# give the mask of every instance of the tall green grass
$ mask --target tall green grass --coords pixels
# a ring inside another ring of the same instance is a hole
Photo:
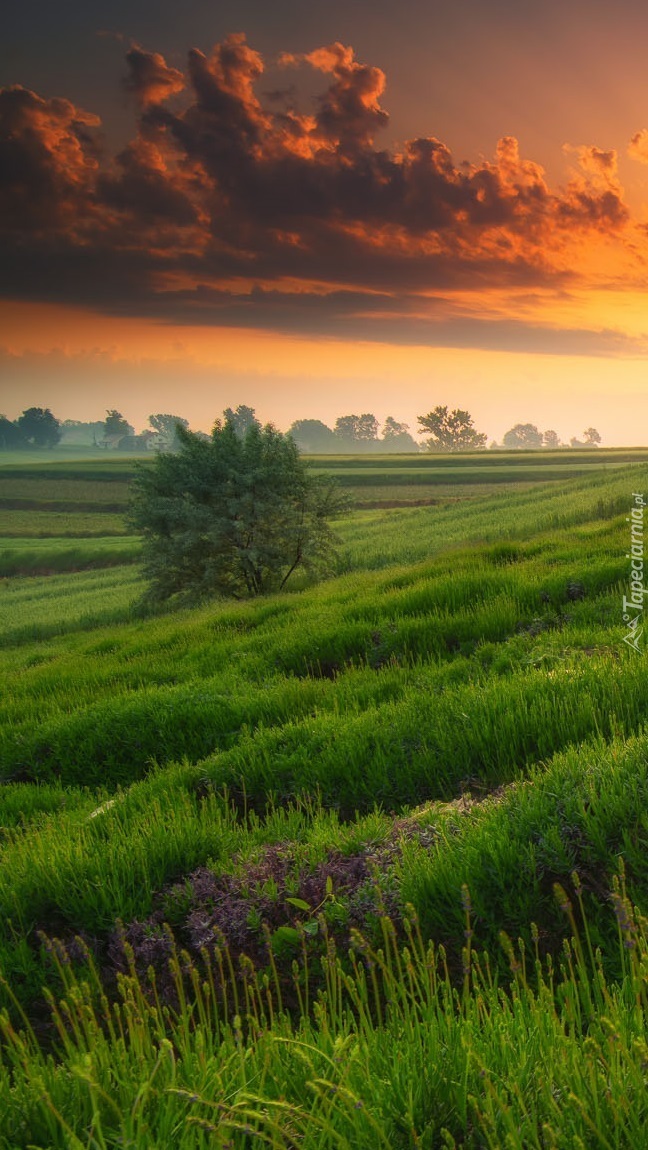
[[[60,1003],[50,1000],[60,1056],[44,1053],[30,1028],[16,1030],[5,1015],[0,1021],[5,1041],[0,1077],[4,1146],[95,1147],[174,1145],[183,1149],[267,1144],[276,1150],[353,1148],[459,1147],[523,1150],[530,1147],[636,1148],[643,1145],[648,1109],[645,1088],[647,1037],[644,969],[648,959],[645,925],[619,888],[616,895],[622,980],[611,985],[590,945],[586,927],[578,933],[572,907],[559,887],[556,892],[575,930],[556,967],[503,938],[515,981],[509,996],[501,993],[487,953],[480,954],[473,936],[467,889],[463,988],[453,986],[442,949],[424,943],[414,920],[408,921],[407,946],[397,944],[389,919],[382,919],[383,945],[373,948],[356,935],[349,969],[330,948],[324,963],[325,986],[312,1015],[304,1009],[297,1023],[286,1017],[271,978],[249,967],[228,1011],[220,987],[235,989],[223,954],[216,949],[203,971],[177,952],[170,961],[179,1009],[171,1011],[160,1004],[154,980],[147,986],[132,972],[121,978],[118,1003],[109,1002],[91,960],[81,974],[72,973],[65,948],[50,945],[63,993]],[[309,988],[295,965],[295,985],[302,1001]]]
[[[139,540],[126,536],[112,538],[84,539],[74,542],[67,539],[33,538],[29,539],[21,537],[4,539],[0,551],[0,578],[51,573],[55,574],[107,567],[139,562],[141,555]]]
[[[126,623],[115,630],[119,607],[102,633],[93,624],[101,618],[85,609],[77,624],[93,628],[51,639],[39,655],[18,620],[31,607],[28,595],[16,607],[16,621],[6,639],[19,647],[0,658],[7,675],[7,690],[1,702],[0,771],[5,777],[46,778],[56,775],[73,784],[81,777],[101,785],[109,777],[125,782],[144,773],[149,763],[186,756],[194,760],[241,742],[245,766],[218,764],[230,784],[245,774],[252,794],[260,797],[275,784],[283,794],[316,780],[347,809],[354,801],[348,786],[340,788],[337,747],[360,767],[368,754],[375,761],[362,792],[389,801],[413,801],[425,777],[443,789],[471,768],[500,769],[500,752],[484,753],[463,719],[456,735],[456,715],[476,707],[479,714],[501,715],[509,695],[547,724],[545,743],[551,750],[564,743],[575,714],[557,698],[561,681],[545,679],[547,665],[555,665],[568,699],[575,670],[561,671],[569,644],[585,646],[597,629],[604,649],[610,642],[605,628],[614,612],[625,561],[600,555],[595,564],[566,563],[551,544],[547,549],[490,550],[455,555],[452,560],[381,577],[365,576],[257,605],[215,608]],[[639,720],[645,692],[631,660],[622,668],[629,681],[618,690],[616,662],[610,666],[602,652],[591,675],[593,686],[582,722],[587,733],[614,714],[632,730]],[[580,575],[583,600],[569,601],[570,579]],[[298,757],[307,764],[314,744],[319,752],[299,783]],[[509,763],[529,758],[513,737]],[[456,770],[443,765],[465,735],[465,752],[455,752]],[[488,748],[494,721],[485,719],[480,742]],[[393,782],[388,789],[381,779],[388,764]],[[411,778],[405,794],[401,771]],[[409,728],[418,710],[416,736]],[[625,690],[636,702],[620,702]],[[392,731],[383,746],[381,730]],[[271,759],[270,774],[262,764]]]
[[[0,1114],[0,1147],[235,1146],[314,1147],[635,1147],[643,1145],[645,1103],[648,868],[644,856],[648,791],[648,685],[642,657],[624,647],[620,600],[627,585],[628,514],[633,492],[648,486],[646,464],[522,490],[515,483],[526,467],[621,463],[621,457],[512,459],[508,487],[451,505],[353,513],[341,526],[341,573],[327,583],[259,601],[142,614],[137,566],[5,578],[0,586],[0,972]],[[43,467],[38,483],[104,484],[110,466],[123,485],[133,461]],[[15,539],[11,547],[66,563],[71,540]],[[472,467],[489,483],[494,459],[420,460],[449,476]],[[137,554],[138,540],[82,539],[86,555]],[[411,459],[379,462],[378,487],[410,478]],[[330,465],[362,474],[374,492],[376,460],[338,460]]]

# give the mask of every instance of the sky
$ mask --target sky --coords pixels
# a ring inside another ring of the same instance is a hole
[[[648,444],[648,8],[642,0],[487,0],[354,0],[219,0],[117,0],[113,2],[20,0],[4,18],[0,54],[0,410],[13,419],[27,406],[49,406],[59,418],[99,419],[116,407],[140,430],[152,412],[170,412],[207,431],[224,407],[245,403],[283,429],[300,417],[333,423],[339,415],[369,411],[410,424],[439,404],[470,410],[477,428],[496,441],[518,421],[553,429],[566,441],[594,425],[608,444]]]

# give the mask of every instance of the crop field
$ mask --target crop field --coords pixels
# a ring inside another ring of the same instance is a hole
[[[339,571],[329,580],[260,599],[145,611],[138,539],[125,528],[132,459],[17,463],[0,470],[0,1148],[117,1148],[369,1150],[633,1148],[646,1146],[648,1022],[648,633],[628,647],[622,600],[629,592],[629,521],[637,492],[648,498],[648,452],[632,449],[465,457],[317,457],[314,465],[338,475],[358,504],[338,525]]]

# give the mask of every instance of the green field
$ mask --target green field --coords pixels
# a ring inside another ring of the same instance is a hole
[[[628,648],[621,604],[629,582],[630,511],[634,492],[648,493],[648,451],[590,451],[466,456],[318,457],[313,466],[336,474],[358,503],[338,526],[339,568],[335,578],[252,602],[216,602],[147,614],[140,605],[139,540],[124,527],[133,459],[41,461],[0,466],[0,1053],[0,1147],[44,1147],[320,1150],[643,1147],[648,1116],[648,754],[646,653]]]

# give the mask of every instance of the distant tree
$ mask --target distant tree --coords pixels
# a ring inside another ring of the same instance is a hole
[[[419,449],[418,445],[410,433],[408,424],[398,422],[393,417],[388,416],[385,421],[382,431],[382,443],[384,450],[392,452],[417,452]]]
[[[503,444],[506,448],[513,449],[537,449],[542,447],[543,443],[543,435],[534,424],[517,424],[512,428],[506,432],[503,438]]]
[[[357,429],[359,416],[355,415],[337,417],[334,427],[334,434],[338,440],[348,444],[352,444],[358,441]]]
[[[426,415],[417,417],[422,432],[428,432],[428,437],[424,442],[430,452],[457,452],[484,449],[487,438],[486,434],[477,432],[474,426],[472,417],[467,411],[460,409],[449,410],[447,406],[438,406]]]
[[[489,450],[496,450],[500,449],[500,445],[494,440],[489,444]]]
[[[601,436],[595,428],[589,427],[583,432],[585,444],[588,446],[598,446],[601,442]]]
[[[238,405],[236,409],[226,408],[223,414],[226,421],[230,423],[237,435],[243,437],[251,426],[255,426],[260,427],[261,425],[256,416],[255,409],[245,405]]]
[[[168,414],[159,413],[150,415],[148,421],[152,430],[149,434],[155,436],[155,444],[160,450],[175,451],[179,446],[177,435],[177,425],[181,426],[188,430],[189,422],[181,417]]]
[[[376,443],[378,435],[379,424],[377,418],[371,413],[365,413],[361,415],[354,414],[340,417],[336,420],[334,431],[342,445],[363,447]]]
[[[302,419],[294,422],[288,431],[302,452],[314,454],[332,452],[336,450],[336,438],[334,432],[320,420],[312,419]]]
[[[107,409],[106,414],[106,418],[103,424],[103,445],[108,446],[117,447],[121,439],[134,435],[134,429],[123,416],[120,412],[114,409]]]
[[[61,437],[60,421],[54,416],[49,408],[32,407],[25,410],[17,420],[16,423],[26,443],[33,446],[51,448],[57,445]]]
[[[216,423],[209,438],[178,428],[179,452],[156,454],[153,464],[140,468],[133,485],[132,524],[143,536],[145,574],[149,582],[149,597],[155,601],[178,596],[193,599],[215,595],[245,597],[282,589],[297,569],[318,575],[330,569],[335,559],[335,541],[328,521],[347,507],[347,499],[332,478],[311,476],[294,440],[268,425],[262,428],[255,420],[242,436],[231,418]]]
[[[0,415],[0,450],[9,449],[13,449],[24,446],[26,441],[22,431],[16,422],[11,421],[4,415]]]
[[[103,437],[104,421],[96,421],[86,422],[74,419],[65,419],[61,425],[61,443],[72,444],[97,444],[97,440]]]
[[[543,446],[551,450],[559,448],[560,444],[559,437],[556,431],[552,430],[548,430],[543,433]]]
[[[391,416],[387,416],[382,430],[382,436],[384,439],[397,438],[409,431],[409,425],[397,421]]]

